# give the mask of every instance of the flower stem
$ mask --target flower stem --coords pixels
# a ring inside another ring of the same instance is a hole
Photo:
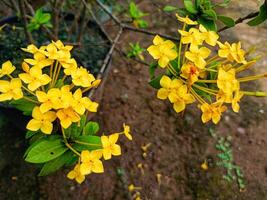
[[[178,54],[178,66],[179,70],[181,66],[180,60],[181,62],[181,57],[182,43],[182,39],[180,39],[179,47]],[[182,31],[183,30],[184,31],[186,27],[186,23],[184,23]]]
[[[74,142],[80,144],[89,146],[93,146],[102,147],[102,145],[90,143],[79,141],[75,140]]]
[[[65,128],[61,127],[63,137],[65,145],[73,152],[80,157],[81,154],[72,147],[68,142],[65,134],[64,129]]]

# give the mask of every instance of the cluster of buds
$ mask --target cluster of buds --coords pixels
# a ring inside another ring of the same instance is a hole
[[[202,112],[202,121],[205,123],[211,120],[216,124],[220,121],[222,113],[227,110],[226,104],[230,104],[234,112],[238,112],[240,108],[239,103],[241,99],[244,95],[257,96],[266,96],[265,92],[258,92],[242,91],[240,87],[242,82],[252,81],[260,78],[267,77],[267,73],[254,76],[238,77],[240,72],[248,69],[255,64],[258,58],[255,58],[248,61],[246,59],[247,54],[241,47],[241,42],[231,44],[227,42],[223,43],[219,41],[219,36],[216,32],[207,30],[204,26],[186,17],[181,17],[177,15],[178,20],[184,23],[182,30],[178,30],[181,36],[180,42],[177,49],[175,43],[169,40],[165,40],[158,36],[154,37],[153,44],[147,50],[154,59],[158,61],[158,65],[162,68],[167,68],[166,73],[160,76],[159,83],[160,87],[157,93],[157,97],[163,100],[168,99],[173,105],[174,110],[179,113],[185,110],[187,104],[191,104],[197,101],[199,107]]]

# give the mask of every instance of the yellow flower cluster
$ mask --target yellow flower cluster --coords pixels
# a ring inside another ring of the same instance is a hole
[[[82,183],[85,179],[85,175],[93,173],[104,173],[104,168],[101,159],[108,160],[113,156],[117,156],[121,155],[121,148],[117,143],[120,134],[124,134],[130,141],[132,138],[129,125],[123,125],[123,132],[111,134],[110,136],[91,136],[94,138],[99,138],[99,143],[89,143],[88,135],[81,135],[87,137],[86,141],[75,140],[71,135],[78,131],[71,128],[75,127],[79,127],[84,133],[87,129],[86,125],[90,125],[90,122],[81,126],[82,120],[86,120],[87,112],[97,112],[98,104],[85,95],[90,89],[99,85],[101,81],[97,79],[83,67],[79,67],[75,59],[71,57],[72,46],[65,46],[60,40],[38,48],[32,44],[22,50],[31,54],[33,58],[25,58],[21,67],[24,73],[19,73],[17,79],[11,75],[16,69],[10,61],[3,63],[0,72],[0,78],[4,78],[0,82],[0,102],[5,101],[12,101],[20,100],[20,102],[30,104],[28,109],[32,109],[31,114],[32,118],[27,125],[27,129],[34,132],[40,131],[45,134],[58,133],[62,133],[62,140],[67,148],[77,157],[78,156],[79,160],[74,169],[66,175],[70,179],[75,179],[78,183]],[[98,150],[83,150],[84,148],[77,150],[73,144],[89,147]],[[65,132],[70,130],[69,137]],[[60,126],[53,126],[58,122]]]
[[[147,50],[152,57],[157,60],[160,67],[167,69],[165,74],[161,75],[159,85],[162,87],[158,89],[157,97],[160,99],[168,99],[173,104],[174,110],[178,113],[185,110],[186,105],[198,101],[200,110],[202,111],[202,121],[205,123],[211,120],[216,124],[220,121],[222,113],[227,110],[225,103],[231,105],[234,112],[238,112],[240,108],[239,103],[241,99],[244,95],[259,96],[266,96],[266,93],[262,92],[241,91],[240,87],[240,83],[259,79],[267,76],[267,74],[237,78],[239,73],[251,67],[257,60],[257,58],[247,61],[245,56],[249,55],[241,47],[241,42],[231,44],[227,42],[223,43],[219,41],[219,36],[216,32],[207,30],[204,26],[188,18],[177,15],[177,19],[183,23],[183,29],[178,31],[181,36],[180,42],[177,48],[175,43],[169,40],[165,40],[159,36],[155,36],[153,43]]]
[[[74,169],[70,171],[67,175],[68,178],[72,180],[76,180],[80,184],[85,180],[85,176],[90,174],[93,173],[103,173],[104,171],[104,167],[102,162],[100,159],[103,157],[104,160],[109,160],[113,156],[117,156],[121,155],[121,147],[117,144],[116,144],[119,138],[119,135],[123,134],[130,140],[132,140],[132,137],[130,133],[130,128],[129,126],[124,124],[124,131],[120,133],[115,133],[108,136],[103,135],[102,137],[101,135],[101,141],[102,145],[101,145],[100,149],[95,150],[91,151],[85,150],[81,152],[79,162],[75,165]]]
[[[93,112],[97,112],[98,103],[91,101],[89,98],[82,95],[90,89],[99,85],[100,81],[95,79],[93,75],[88,72],[85,68],[77,66],[77,62],[71,56],[72,46],[65,46],[60,40],[38,48],[32,44],[25,48],[21,49],[33,55],[33,58],[26,58],[22,64],[22,68],[24,72],[19,74],[17,78],[12,77],[12,74],[16,68],[12,64],[10,61],[4,62],[0,71],[0,76],[11,80],[0,80],[0,101],[14,100],[23,99],[32,102],[36,105],[32,113],[33,119],[27,124],[27,129],[33,131],[41,130],[44,134],[51,134],[53,130],[53,122],[58,118],[62,127],[66,129],[73,123],[80,121],[80,116],[86,113],[86,111]],[[60,81],[63,84],[59,85]]]

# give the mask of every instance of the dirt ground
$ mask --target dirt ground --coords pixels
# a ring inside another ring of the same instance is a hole
[[[134,139],[131,143],[122,137],[121,142],[123,155],[104,162],[105,168],[105,174],[94,174],[89,176],[83,185],[78,185],[68,180],[65,176],[68,170],[61,171],[51,176],[35,179],[36,170],[25,166],[29,172],[25,179],[25,174],[12,174],[12,170],[4,176],[11,180],[7,182],[0,181],[0,186],[7,183],[11,185],[5,194],[0,192],[0,199],[43,199],[56,200],[60,199],[99,200],[119,200],[132,199],[127,187],[131,184],[141,187],[141,198],[149,200],[267,200],[267,139],[266,135],[267,123],[267,99],[246,97],[241,105],[241,110],[239,114],[235,114],[230,111],[226,113],[218,126],[209,125],[203,125],[200,119],[200,111],[193,106],[189,107],[183,115],[174,113],[169,103],[156,99],[156,91],[148,85],[149,76],[147,67],[121,57],[120,53],[115,51],[112,62],[112,69],[106,82],[99,115],[95,118],[100,121],[105,133],[120,130],[124,121],[131,126]],[[216,158],[215,141],[210,135],[211,129],[219,136],[232,136],[235,163],[239,165],[245,174],[246,186],[245,191],[240,192],[235,182],[229,184],[222,177],[226,171],[212,164]],[[256,28],[251,28],[242,23],[235,28],[222,32],[222,40],[226,39],[232,41],[241,40],[246,48],[254,44],[257,48],[257,53],[265,56],[254,69],[263,73],[267,61],[265,45],[267,38],[267,25],[262,25]],[[141,8],[153,14],[147,18],[151,23],[152,30],[175,35],[178,27],[176,21],[159,12],[149,1],[145,0],[139,4]],[[231,16],[236,17],[245,15],[257,7],[257,3],[251,0],[246,1],[234,1],[226,12]],[[130,32],[125,32],[120,40],[119,47],[126,50],[128,42],[139,41],[142,46],[146,47],[150,45],[153,37]],[[260,88],[267,91],[266,80],[244,86],[250,89]],[[211,161],[211,165],[207,171],[203,171],[200,166],[207,158]],[[144,159],[141,146],[151,143]],[[24,183],[32,179],[35,184]],[[143,169],[143,173],[138,166],[141,162]],[[160,183],[157,178],[157,174],[161,175]],[[248,8],[244,2],[250,3]],[[111,28],[110,23],[106,27]]]

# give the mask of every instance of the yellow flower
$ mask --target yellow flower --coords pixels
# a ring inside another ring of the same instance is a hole
[[[64,46],[64,44],[59,40],[55,41],[57,42],[52,41],[52,42],[59,50],[66,51],[71,51],[73,48],[73,46],[68,45]]]
[[[188,51],[185,53],[185,57],[189,60],[193,62],[198,68],[203,69],[205,68],[206,64],[206,63],[205,59],[209,56],[211,52],[208,48],[204,47],[198,48],[199,47],[193,48],[195,47],[190,46],[190,51]]]
[[[124,131],[123,132],[126,137],[130,140],[132,140],[132,135],[130,133],[130,126],[129,126],[124,123],[123,125],[124,129]]]
[[[57,88],[52,88],[46,93],[42,91],[37,91],[36,94],[37,97],[39,102],[42,103],[40,107],[40,111],[43,113],[44,113],[52,109],[52,108],[57,109],[61,107],[62,106],[59,97],[60,99],[61,94],[60,90]]]
[[[119,137],[119,134],[113,134],[109,136],[101,136],[101,140],[103,147],[103,156],[105,160],[111,159],[111,157],[112,155],[117,156],[121,155],[121,150],[120,146],[116,144],[117,141]]]
[[[28,48],[21,48],[23,51],[33,54],[37,53],[39,49],[33,44],[31,44],[26,47]]]
[[[56,47],[54,43],[50,43],[50,44],[46,46],[46,51],[44,51],[45,54],[49,59],[56,60],[60,57],[59,56],[58,49]]]
[[[219,42],[217,42],[220,48],[219,52],[218,50],[218,55],[223,58],[227,58],[228,60],[232,62],[235,61],[238,63],[242,63],[245,64],[248,62],[245,59],[245,52],[242,48],[241,50],[241,42],[235,43],[234,42],[231,46],[228,42],[225,42],[225,44],[223,44]]]
[[[182,22],[188,25],[195,25],[199,24],[195,21],[191,20],[188,16],[184,17],[180,17],[177,13],[176,15],[177,19]]]
[[[240,108],[239,103],[241,98],[243,97],[244,93],[243,93],[238,90],[237,90],[234,95],[234,97],[232,101],[232,108],[234,112],[238,113]]]
[[[71,73],[72,81],[75,86],[87,87],[91,87],[93,82],[94,80],[95,82],[95,78],[92,74],[88,73],[88,72],[85,68],[81,67],[79,68],[78,68]]]
[[[151,45],[147,50],[152,57],[157,60],[160,67],[165,68],[168,64],[168,63],[176,58],[177,58],[178,55],[175,49],[174,50],[175,45],[172,41],[168,40],[164,41],[161,37],[157,35],[154,39],[153,42],[154,45]]]
[[[102,156],[102,154],[101,150],[97,150],[89,152],[90,151],[86,150],[81,152],[81,161],[82,163],[80,167],[80,171],[82,175],[87,175],[93,172],[96,173],[102,173],[104,172],[104,168],[101,160],[100,159]]]
[[[233,69],[233,68],[227,71],[224,70],[222,66],[220,69],[219,67],[217,83],[218,88],[222,90],[225,93],[230,95],[234,91],[239,90],[240,85],[238,81],[235,76],[235,69]]]
[[[80,116],[72,109],[74,108],[63,108],[65,109],[58,110],[56,114],[60,121],[61,125],[64,129],[66,129],[70,126],[71,126],[72,123],[79,122],[80,120]]]
[[[0,102],[1,102],[14,99],[15,100],[17,100],[23,98],[23,93],[21,88],[22,86],[21,80],[17,78],[14,78],[9,82],[10,81],[0,80],[0,93],[1,91],[0,98]]]
[[[178,30],[178,31],[181,35],[182,36],[181,40],[182,44],[191,44],[191,47],[196,48],[200,45],[202,45],[203,42],[205,38],[203,35],[204,34],[201,34],[199,30],[195,28],[190,28],[189,32],[181,30]]]
[[[56,117],[56,116],[55,112],[49,111],[45,113],[43,113],[41,112],[39,107],[35,107],[33,110],[32,115],[33,119],[27,124],[27,129],[31,131],[35,131],[40,130],[44,133],[47,134],[51,134],[53,130],[53,123],[51,122],[55,121]]]
[[[182,111],[186,108],[186,104],[189,104],[194,102],[195,100],[193,96],[189,93],[188,94],[188,89],[186,85],[181,85],[176,92],[169,95],[169,99],[172,104],[173,102],[173,107],[176,112],[178,113]]]
[[[77,164],[74,169],[70,171],[67,175],[67,177],[71,180],[75,179],[80,185],[85,179],[85,176],[81,174],[80,170],[80,166],[81,165]]]
[[[47,59],[45,55],[43,53],[39,52],[38,52],[34,54],[34,59],[24,59],[25,62],[29,64],[35,66],[33,67],[38,67],[42,69],[43,68],[47,66],[51,66],[49,65],[53,64],[54,60],[50,59]]]
[[[66,75],[70,75],[75,71],[77,70],[77,63],[75,59],[70,59],[63,62],[63,61],[60,62],[63,68],[64,68],[64,72]]]
[[[0,78],[6,75],[11,75],[14,70],[16,69],[15,66],[14,67],[10,61],[6,61],[6,62],[2,64],[2,68],[0,70]]]
[[[181,80],[175,79],[171,80],[168,76],[164,75],[164,77],[163,75],[160,81],[160,84],[162,88],[159,89],[157,93],[157,98],[161,99],[163,100],[168,98],[171,93],[172,93],[179,88],[183,84]]]
[[[40,87],[41,86],[47,85],[51,80],[51,79],[48,75],[44,74],[42,74],[42,72],[41,68],[37,67],[33,67],[28,71],[30,72],[26,73],[19,74],[19,78],[25,83],[29,85],[28,86],[29,90],[34,91]]]
[[[217,42],[218,38],[219,40],[219,36],[216,32],[212,31],[208,31],[204,26],[200,24],[199,29],[202,33],[202,34],[204,37],[205,42],[210,45],[213,46],[215,46]]]
[[[71,107],[71,104],[72,106],[74,100],[73,97],[73,96],[70,90],[70,86],[69,85],[65,85],[60,89],[61,95],[59,99],[60,99],[60,106],[59,104],[54,108],[57,109],[62,108],[66,108]]]
[[[202,113],[203,111],[202,118],[202,122],[205,123],[211,120],[212,120],[214,124],[216,124],[220,121],[221,117],[221,114],[227,109],[226,106],[221,106],[223,105],[219,102],[214,102],[216,103],[210,104],[205,103],[200,106]]]
[[[206,160],[201,164],[201,168],[206,171],[207,169],[208,171],[208,164]]]
[[[78,114],[83,115],[87,109],[91,112],[97,112],[98,104],[99,103],[93,102],[87,97],[82,97],[82,93],[81,89],[78,89],[78,91],[77,89],[73,95],[73,100],[72,107]]]
[[[182,74],[180,76],[188,80],[189,84],[190,85],[191,85],[197,81],[200,74],[200,72],[199,68],[194,65],[193,63],[189,62],[188,62],[184,64],[181,69]]]

